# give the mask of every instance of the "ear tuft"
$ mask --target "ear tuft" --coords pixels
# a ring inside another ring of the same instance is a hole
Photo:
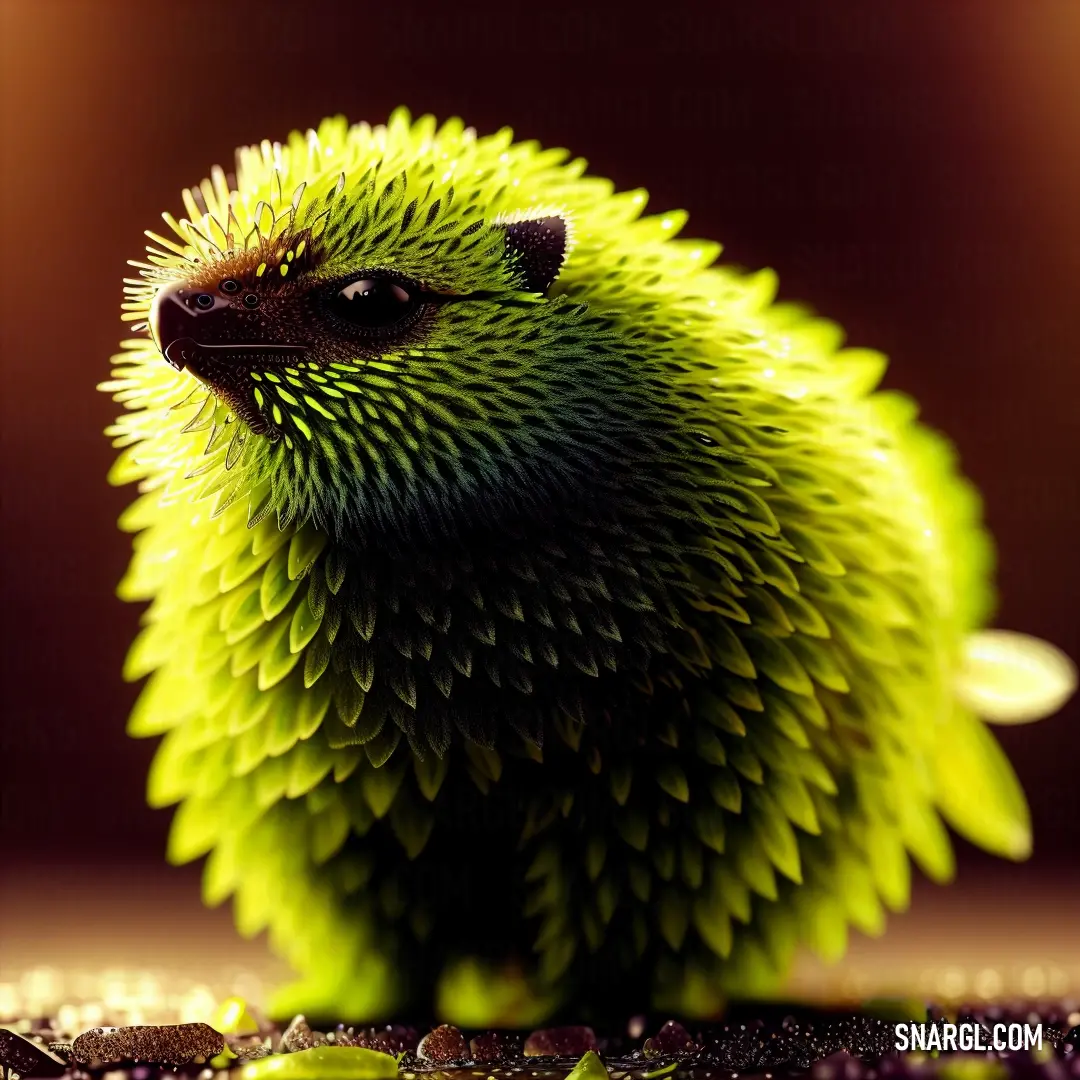
[[[567,227],[565,219],[557,214],[527,219],[501,222],[499,226],[505,233],[505,257],[512,266],[523,288],[532,292],[545,292],[557,278],[566,257],[568,245]]]

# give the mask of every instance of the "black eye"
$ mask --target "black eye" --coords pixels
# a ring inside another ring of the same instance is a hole
[[[246,307],[251,308],[258,306],[259,302],[259,295],[252,293],[247,293],[243,298],[243,302]]]
[[[195,302],[198,307],[205,309],[213,306],[214,301],[212,296],[203,292],[195,297]]]
[[[356,280],[343,287],[335,296],[332,303],[334,312],[344,319],[360,327],[375,329],[390,327],[403,321],[420,309],[419,289],[410,290],[409,286],[387,278],[370,277]]]
[[[234,294],[240,290],[240,283],[233,279],[226,279],[219,283],[219,290],[227,294]]]

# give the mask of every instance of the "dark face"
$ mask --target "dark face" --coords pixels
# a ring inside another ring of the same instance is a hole
[[[335,282],[303,281],[303,245],[299,243],[300,255],[282,262],[287,274],[246,252],[207,268],[201,275],[166,286],[156,295],[149,318],[153,336],[166,361],[178,370],[188,370],[217,393],[253,432],[276,439],[281,430],[257,386],[261,377],[295,378],[301,369],[314,372],[337,360],[357,361],[417,340],[436,306],[454,297],[436,293],[408,277],[383,270],[361,270]]]
[[[277,245],[275,250],[242,251],[228,256],[184,280],[167,285],[156,294],[149,316],[153,337],[165,360],[178,370],[188,370],[217,393],[254,433],[278,439],[282,426],[257,386],[261,378],[297,380],[301,371],[314,373],[335,363],[360,363],[423,340],[438,308],[450,302],[493,298],[491,291],[454,293],[389,269],[360,266],[343,276],[324,277],[309,237],[303,233]],[[545,219],[505,227],[507,244],[527,288],[541,291],[557,275],[565,240],[561,219]]]

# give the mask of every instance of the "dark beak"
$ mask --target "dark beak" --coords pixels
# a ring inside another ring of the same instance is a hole
[[[219,308],[220,300],[211,294],[192,289],[183,283],[176,283],[159,291],[155,297],[149,313],[149,326],[155,343],[168,363],[178,370],[182,370],[193,357],[199,338],[205,338],[212,329],[209,323],[221,321],[212,319],[215,308]],[[196,298],[207,297],[202,308]]]
[[[188,368],[198,377],[211,382],[233,365],[242,366],[256,356],[263,362],[274,359],[283,362],[302,356],[307,346],[270,343],[258,341],[258,320],[248,317],[248,313],[236,310],[231,300],[215,291],[194,288],[185,282],[178,282],[162,288],[154,298],[149,315],[149,325],[153,339],[166,361],[177,370]]]

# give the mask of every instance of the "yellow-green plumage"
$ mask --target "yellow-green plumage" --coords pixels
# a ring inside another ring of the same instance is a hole
[[[153,805],[178,804],[169,851],[174,862],[206,855],[206,900],[234,898],[241,931],[263,930],[303,977],[278,1000],[281,1007],[367,1019],[428,999],[459,1023],[530,1021],[561,1004],[655,1003],[702,1015],[731,993],[768,992],[802,941],[829,958],[843,953],[849,925],[873,934],[909,899],[909,856],[939,881],[953,872],[944,820],[989,850],[1018,859],[1030,846],[1025,801],[998,744],[954,692],[966,637],[988,617],[990,555],[974,492],[958,475],[947,443],[918,424],[908,398],[874,391],[885,362],[876,352],[843,348],[837,326],[773,300],[774,276],[711,267],[719,245],[675,239],[686,215],[643,216],[644,192],[618,193],[564,153],[398,112],[384,128],[326,120],[315,133],[240,151],[234,185],[220,172],[184,199],[188,217],[156,242],[127,306],[131,321],[144,322],[157,292],[181,280],[212,290],[223,265],[249,283],[282,343],[305,341],[304,361],[257,363],[245,387],[255,420],[238,421],[227,392],[170,368],[146,336],[126,341],[108,388],[127,409],[110,432],[123,449],[111,479],[141,487],[121,526],[138,535],[122,596],[151,602],[125,674],[149,679],[129,725],[133,735],[164,735],[149,783]],[[388,271],[470,300],[437,306],[403,339],[358,347],[300,301],[362,270]],[[506,221],[561,216],[572,243],[547,294],[529,292],[503,245]]]

